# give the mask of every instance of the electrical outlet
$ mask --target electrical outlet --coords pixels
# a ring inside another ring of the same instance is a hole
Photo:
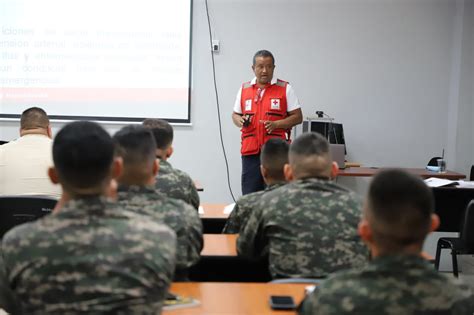
[[[220,50],[220,44],[219,40],[212,40],[212,48],[211,48],[214,53],[218,53]]]

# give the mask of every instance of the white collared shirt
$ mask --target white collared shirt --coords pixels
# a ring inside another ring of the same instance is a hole
[[[6,144],[0,146],[0,195],[45,195],[59,198],[61,194],[61,189],[60,185],[54,185],[50,180],[48,176],[48,168],[53,165],[52,156],[52,140],[45,135],[31,134],[19,138]]]
[[[287,107],[287,111],[289,112],[302,107],[293,89],[290,84],[287,84],[286,89]],[[241,100],[242,86],[237,93],[236,102],[235,100],[233,111],[238,114],[242,114],[241,107]],[[271,81],[271,85],[276,84],[277,82],[277,78],[273,77]],[[257,80],[255,76],[251,81],[251,85],[255,85]],[[261,97],[263,97],[265,90],[263,90]]]

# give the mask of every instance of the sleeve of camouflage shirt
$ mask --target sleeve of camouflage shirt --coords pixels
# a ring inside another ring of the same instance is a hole
[[[189,202],[197,211],[199,208],[200,202],[200,198],[195,185],[191,178],[189,177],[188,177],[190,182],[189,183]]]
[[[313,313],[313,302],[311,296],[316,293],[312,293],[308,295],[307,295],[301,303],[298,309],[298,315],[312,315]],[[317,288],[314,290],[318,290]]]
[[[16,300],[9,286],[9,281],[6,275],[5,265],[3,260],[3,256],[0,254],[0,308],[12,314],[16,314],[19,304]]]
[[[234,234],[239,233],[241,225],[239,214],[239,203],[237,202],[234,207],[228,219],[227,220],[223,230],[222,233],[227,234]]]
[[[203,247],[203,229],[201,220],[197,211],[193,207],[188,204],[181,202],[184,208],[183,215],[186,225],[183,233],[179,233],[178,238],[177,267],[181,269],[190,267],[198,262],[200,258],[200,253]]]
[[[258,203],[252,212],[246,224],[241,228],[239,236],[237,240],[237,251],[240,256],[246,257],[252,259],[257,259],[268,255],[268,239],[264,233],[265,225],[263,213],[263,208],[259,205],[262,203]]]
[[[351,314],[352,312],[343,308],[350,302],[350,291],[338,290],[341,288],[341,282],[333,284],[331,276],[330,279],[325,281],[317,287],[315,289],[312,293],[308,294],[302,302],[298,310],[298,315],[315,315],[313,314],[326,315]],[[350,283],[350,281],[343,281],[342,283]],[[332,289],[336,287],[336,291]]]

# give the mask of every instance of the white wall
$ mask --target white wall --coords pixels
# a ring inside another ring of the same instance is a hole
[[[302,103],[305,116],[311,115],[317,110],[323,110],[344,124],[349,159],[371,166],[423,167],[431,157],[440,154],[443,148],[450,150],[448,164],[450,169],[467,173],[466,167],[473,163],[474,147],[471,122],[473,118],[473,67],[472,30],[473,16],[468,9],[473,1],[428,0],[208,0],[214,36],[221,41],[221,52],[215,56],[224,140],[230,165],[231,183],[236,195],[240,195],[240,179],[239,130],[232,125],[230,115],[236,92],[242,82],[252,79],[251,58],[256,50],[269,48],[275,55],[277,76],[292,83]],[[203,0],[194,0],[193,25],[193,79],[191,127],[176,127],[175,154],[171,160],[174,165],[187,171],[202,183],[205,189],[200,198],[206,202],[231,202],[227,187],[223,156],[220,146],[208,40],[207,23]],[[17,124],[1,122],[0,139],[14,139],[17,134]],[[363,179],[342,179],[339,181],[363,193],[368,181]],[[110,132],[115,132],[121,125],[105,125]],[[459,25],[459,11],[463,19]],[[54,124],[55,132],[61,124]]]
[[[458,117],[458,122],[456,130],[456,167],[468,174],[472,165],[474,164],[474,129],[473,125],[474,111],[474,1],[470,0],[464,4],[463,27],[460,60],[460,73]]]

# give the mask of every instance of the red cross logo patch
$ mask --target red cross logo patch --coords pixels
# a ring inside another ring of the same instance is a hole
[[[280,99],[271,99],[271,109],[278,110],[280,110]]]

